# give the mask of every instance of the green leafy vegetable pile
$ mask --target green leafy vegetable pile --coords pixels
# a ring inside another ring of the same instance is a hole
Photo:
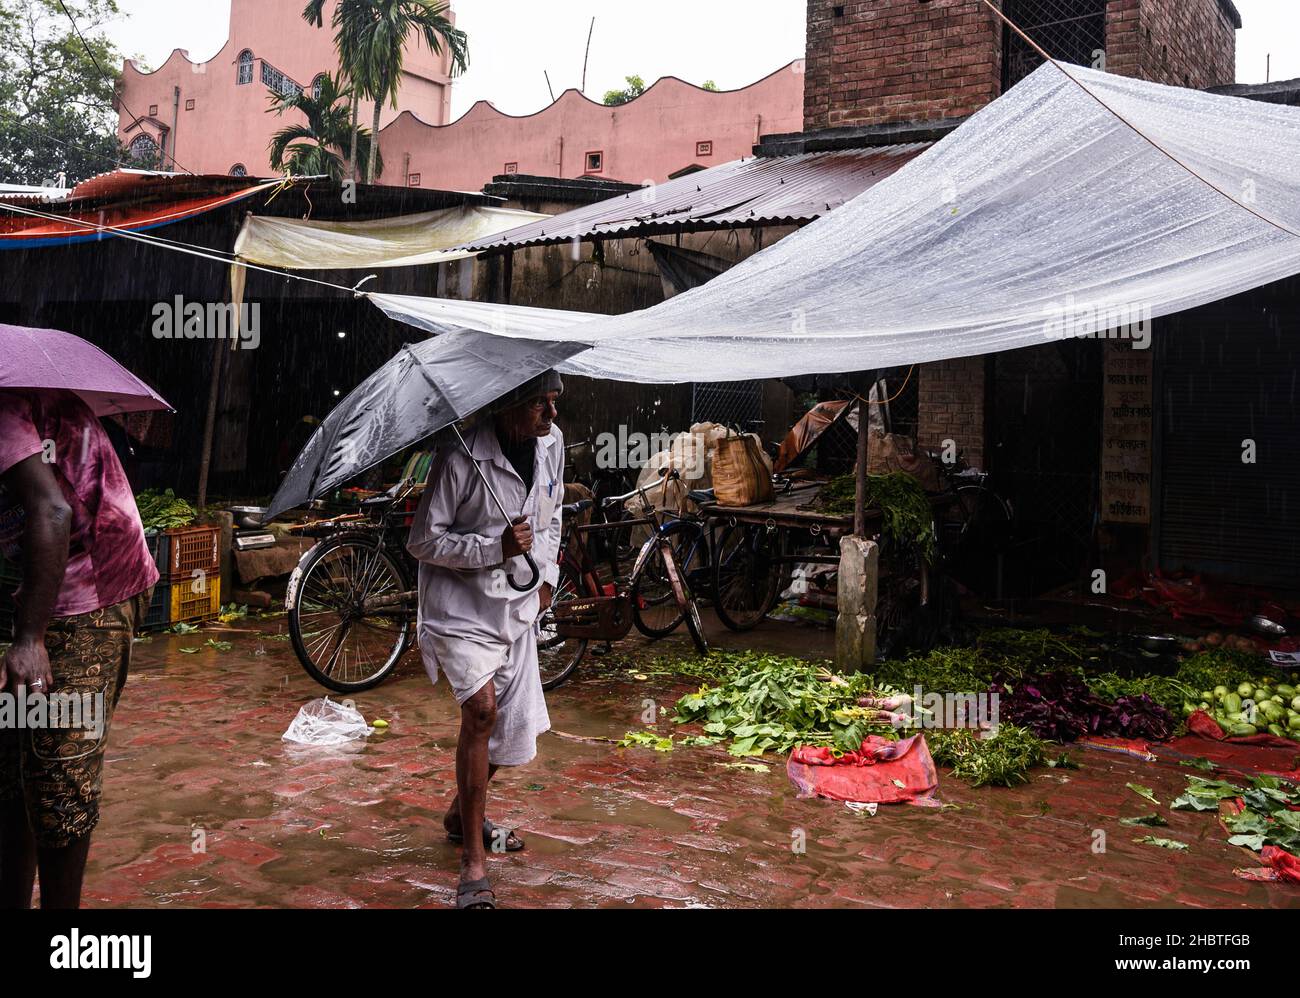
[[[170,488],[163,492],[152,490],[145,490],[135,496],[136,502],[144,528],[148,530],[162,530],[190,526],[197,516],[195,509],[185,500],[176,496]]]
[[[904,549],[913,549],[927,561],[932,561],[935,555],[936,541],[933,511],[926,493],[915,477],[904,472],[895,472],[887,475],[867,475],[867,507],[882,511],[884,537]],[[819,497],[819,504],[824,512],[836,516],[853,515],[856,499],[856,475],[848,474],[832,479],[823,489]]]
[[[993,737],[981,739],[978,732],[968,729],[926,731],[927,742],[936,763],[953,767],[953,775],[974,787],[991,786],[1013,786],[1028,782],[1027,771],[1046,762],[1046,743],[1026,729],[1002,723]]]
[[[1201,811],[1217,811],[1221,801],[1241,798],[1245,807],[1238,814],[1225,815],[1223,820],[1230,833],[1229,843],[1259,852],[1266,845],[1277,846],[1294,854],[1300,852],[1300,810],[1291,810],[1300,806],[1300,789],[1294,784],[1277,777],[1257,776],[1249,780],[1249,787],[1243,787],[1227,781],[1191,777],[1186,792],[1171,804],[1174,809]]]
[[[736,756],[757,756],[769,751],[785,753],[800,745],[826,745],[844,751],[858,750],[867,734],[893,734],[893,727],[871,721],[875,712],[858,707],[857,700],[870,694],[893,692],[872,686],[872,680],[864,675],[842,676],[833,674],[824,664],[754,652],[715,656],[716,677],[698,690],[677,700],[675,723],[702,723],[705,735],[730,741],[729,753]]]

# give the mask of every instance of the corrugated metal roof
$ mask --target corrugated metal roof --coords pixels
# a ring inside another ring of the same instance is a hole
[[[850,200],[892,174],[930,146],[926,142],[858,150],[808,153],[796,156],[748,159],[736,161],[580,208],[466,245],[465,249],[479,252],[602,237],[626,237],[761,224],[765,225],[811,221]]]

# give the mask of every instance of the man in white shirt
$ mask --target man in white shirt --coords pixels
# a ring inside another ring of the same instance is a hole
[[[513,831],[498,828],[485,818],[486,785],[499,767],[524,765],[536,756],[536,738],[550,728],[538,666],[535,622],[550,603],[557,580],[563,497],[564,436],[554,422],[563,385],[557,373],[547,372],[501,400],[465,437],[472,457],[457,445],[440,447],[409,536],[408,550],[419,562],[419,642],[426,669],[434,683],[444,673],[462,710],[456,767],[458,793],[443,820],[451,840],[463,843],[458,908],[493,908],[496,900],[486,877],[486,851],[520,851],[525,845]],[[523,582],[530,576],[523,554],[530,552],[541,572],[535,585],[524,593],[511,588],[508,578]],[[474,466],[475,462],[514,521],[508,528]]]

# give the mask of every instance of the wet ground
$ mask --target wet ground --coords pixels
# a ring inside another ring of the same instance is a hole
[[[502,906],[1089,907],[1137,906],[1300,907],[1300,889],[1238,880],[1233,867],[1255,866],[1208,815],[1165,811],[1172,826],[1157,833],[1190,844],[1185,854],[1132,842],[1148,830],[1121,827],[1117,818],[1153,810],[1124,785],[1142,782],[1166,803],[1182,790],[1188,771],[1095,752],[1075,752],[1083,768],[1074,771],[1040,770],[1025,788],[973,790],[953,779],[942,779],[939,796],[957,810],[885,807],[874,817],[855,815],[841,803],[797,800],[779,758],[765,774],[735,768],[723,749],[625,750],[607,742],[641,726],[648,700],[659,706],[661,732],[671,732],[672,703],[692,686],[638,665],[646,680],[633,679],[626,654],[605,658],[549,697],[553,726],[532,766],[501,774],[490,789],[489,814],[522,830],[528,850],[489,861]],[[86,884],[86,906],[442,907],[453,903],[458,852],[444,840],[440,817],[454,789],[455,705],[444,687],[432,688],[413,654],[383,688],[354,698],[366,717],[391,723],[356,751],[294,749],[280,738],[301,705],[323,693],[295,663],[281,617],[235,623],[228,631],[154,637],[140,644],[110,742],[104,817],[92,849]],[[767,624],[758,635],[727,637],[733,646],[758,644],[815,656],[828,650],[828,634],[802,626]],[[685,648],[674,638],[648,649],[633,637],[629,650],[640,661]],[[229,652],[204,646],[209,637],[232,642]],[[1106,851],[1094,852],[1097,829],[1106,834]]]

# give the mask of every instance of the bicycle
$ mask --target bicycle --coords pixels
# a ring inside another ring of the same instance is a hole
[[[651,502],[644,485],[622,495],[584,501],[565,507],[566,522],[599,506],[603,522],[571,525],[561,545],[559,576],[551,606],[539,620],[539,658],[544,690],[553,690],[567,680],[578,667],[592,639],[611,643],[625,638],[634,626],[651,640],[668,636],[684,622],[699,652],[707,654],[708,646],[690,580],[701,568],[703,529],[697,522],[671,518]],[[610,582],[605,582],[587,539],[604,532],[629,530],[638,527],[648,528],[649,536],[640,547],[630,574],[624,579],[617,545],[610,545],[607,553]],[[609,513],[636,497],[643,502],[643,516],[610,520]],[[668,481],[680,480],[677,470],[664,470],[660,477]]]
[[[401,657],[414,644],[418,599],[415,585],[419,570],[404,546],[415,508],[414,487],[408,485],[393,496],[382,496],[363,501],[359,516],[322,523],[306,534],[323,538],[300,559],[290,579],[286,595],[288,631],[295,653],[310,676],[326,688],[345,694],[374,689],[391,674]]]

